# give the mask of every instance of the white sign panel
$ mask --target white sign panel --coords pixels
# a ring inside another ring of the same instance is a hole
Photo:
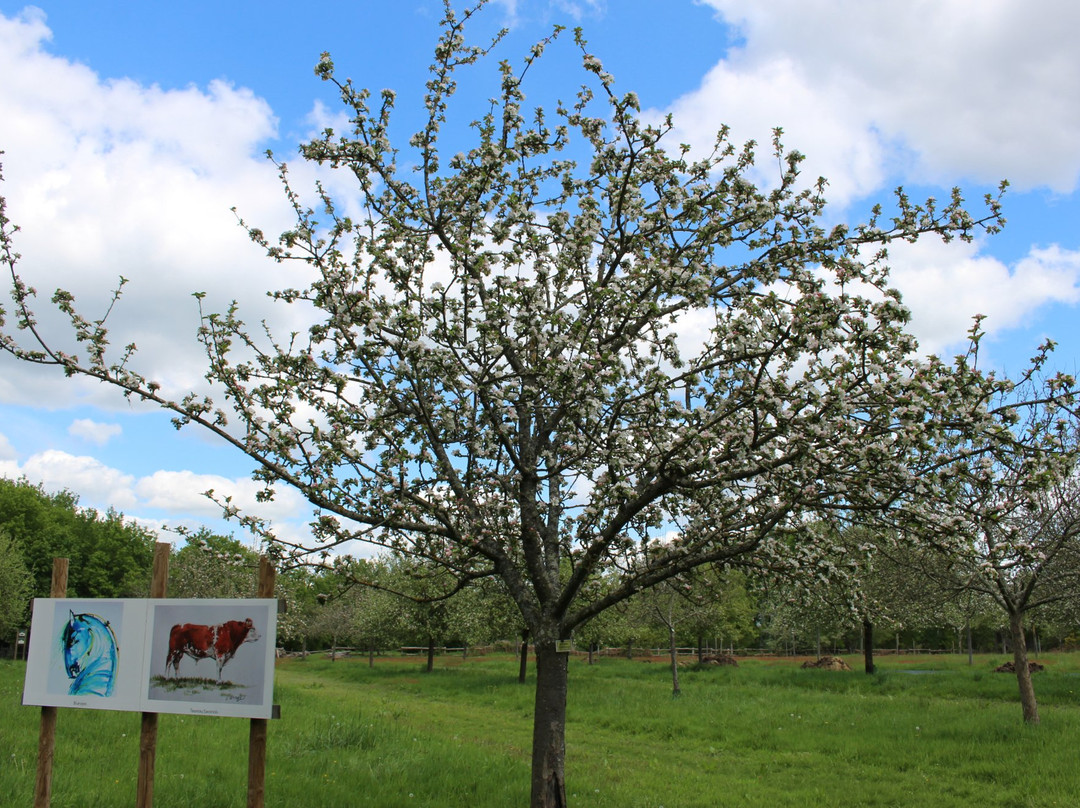
[[[187,714],[261,718],[271,717],[277,602],[273,599],[213,600],[161,599],[35,599],[23,704]]]

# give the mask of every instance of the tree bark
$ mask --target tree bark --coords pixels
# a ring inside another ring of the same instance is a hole
[[[526,683],[528,656],[528,642],[529,632],[527,629],[522,631],[522,638],[521,642],[518,680],[520,684]]]
[[[568,655],[556,653],[554,638],[537,639],[535,646],[537,680],[535,701],[532,758],[531,808],[563,808],[567,805],[564,768],[565,760],[565,731],[568,667]]]
[[[433,636],[429,636],[428,641],[426,671],[429,673],[433,671],[434,661],[435,640]]]
[[[1014,665],[1019,689],[1024,721],[1029,724],[1038,724],[1040,720],[1030,670],[1028,663],[1026,641],[1023,623],[1023,613],[1010,613],[1010,633],[1013,647]]]
[[[874,646],[873,631],[873,625],[869,619],[864,618],[862,625],[863,629],[863,638],[864,668],[866,674],[875,674],[875,667],[873,655]]]
[[[673,686],[673,696],[679,696],[680,692],[677,655],[676,638],[674,628],[669,628],[669,649]]]

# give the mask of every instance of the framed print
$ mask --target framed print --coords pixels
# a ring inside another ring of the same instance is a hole
[[[277,604],[275,599],[186,600],[182,599],[49,599],[35,599],[23,703],[32,705],[263,718],[270,718],[272,710]]]
[[[145,710],[155,712],[260,717],[270,717],[272,706],[272,687],[276,640],[276,599],[247,599],[240,600],[149,600],[145,664]]]
[[[146,611],[138,600],[78,599],[50,599],[34,600],[23,703],[32,705],[78,707],[96,709],[139,710]]]

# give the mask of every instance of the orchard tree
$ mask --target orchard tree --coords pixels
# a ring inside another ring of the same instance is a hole
[[[679,631],[685,631],[688,624],[699,622],[712,606],[701,586],[701,581],[687,574],[668,579],[636,596],[633,602],[638,606],[640,617],[646,625],[662,628],[668,651],[673,696],[679,696],[681,692],[678,674],[677,640]]]
[[[981,219],[968,215],[957,192],[948,203],[917,205],[900,193],[891,219],[876,212],[860,226],[822,226],[825,180],[807,185],[800,176],[801,154],[783,151],[778,131],[770,155],[777,170],[767,188],[751,181],[757,147],[732,145],[725,129],[701,158],[669,140],[673,122],[643,119],[636,94],[621,92],[578,34],[584,83],[574,98],[546,110],[525,108],[526,79],[552,41],[537,44],[519,66],[503,61],[491,106],[444,151],[442,129],[459,80],[493,48],[468,45],[463,27],[479,6],[457,15],[448,1],[424,100],[427,121],[403,141],[392,124],[396,97],[388,90],[376,98],[338,75],[328,53],[315,69],[339,94],[351,123],[301,146],[302,157],[355,179],[359,201],[349,200],[350,216],[320,187],[317,211],[307,207],[280,165],[296,224],[276,239],[244,225],[273,261],[295,262],[310,275],[273,298],[317,317],[307,332],[277,336],[246,326],[237,307],[203,315],[199,338],[207,351],[210,388],[174,397],[138,370],[134,347],[112,354],[105,320],[84,317],[67,291],[52,298],[72,324],[74,343],[43,332],[33,311],[34,291],[16,272],[10,226],[3,221],[1,253],[12,274],[14,304],[0,346],[21,359],[114,384],[123,394],[171,409],[178,425],[198,424],[250,456],[268,497],[279,484],[297,488],[316,509],[310,545],[269,538],[279,553],[301,556],[359,539],[439,566],[462,584],[482,578],[497,579],[520,613],[537,656],[531,800],[535,807],[566,805],[564,777],[567,658],[555,644],[607,608],[699,566],[752,555],[801,561],[814,553],[789,530],[804,507],[850,507],[911,484],[909,452],[935,439],[933,410],[961,412],[968,387],[949,384],[948,367],[923,367],[904,328],[908,314],[887,282],[884,245],[927,235],[968,239],[1001,223],[996,199]],[[583,596],[601,575],[611,581],[601,597]],[[225,502],[227,512],[257,529],[261,524]],[[904,400],[906,420],[893,416],[898,399]]]
[[[971,451],[965,461],[943,464],[934,490],[940,494],[910,500],[902,510],[922,543],[942,553],[945,563],[923,567],[924,574],[958,593],[968,591],[993,602],[1007,618],[1024,722],[1038,723],[1039,715],[1028,662],[1025,624],[1032,612],[1054,605],[1074,610],[1080,601],[1080,409],[1073,377],[1061,373],[1041,380],[1035,378],[1043,359],[1038,358],[1023,383],[1028,389],[1022,397],[1011,383],[1003,385],[989,409],[1001,423],[997,438],[988,451]]]
[[[185,598],[249,598],[255,595],[259,555],[233,537],[214,534],[204,527],[188,535],[185,545],[170,559],[168,588],[170,597]]]
[[[952,590],[946,592],[932,585],[933,581],[918,574],[918,548],[897,540],[894,530],[854,523],[835,529],[821,522],[807,527],[813,531],[827,531],[832,535],[822,536],[822,543],[832,549],[821,555],[822,574],[812,577],[809,587],[801,578],[781,582],[774,602],[773,627],[804,630],[812,626],[819,638],[822,630],[829,634],[847,634],[854,630],[860,634],[866,674],[875,674],[874,652],[876,645],[875,631],[884,626],[898,632],[904,627],[924,624],[942,614],[942,603],[955,594]],[[817,644],[820,657],[820,638]]]

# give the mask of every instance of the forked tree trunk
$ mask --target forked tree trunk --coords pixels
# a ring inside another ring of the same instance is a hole
[[[864,618],[863,625],[864,670],[866,674],[871,674],[875,673],[875,667],[873,655],[874,648],[873,629],[873,625],[869,619]]]
[[[1026,640],[1023,625],[1023,613],[1015,613],[1010,615],[1010,632],[1013,648],[1014,664],[1019,690],[1024,722],[1031,724],[1036,724],[1040,721],[1027,655]]]
[[[568,654],[556,653],[555,639],[545,638],[535,643],[537,681],[536,686],[532,758],[531,808],[563,808],[567,805],[565,783],[565,729],[568,669]]]

